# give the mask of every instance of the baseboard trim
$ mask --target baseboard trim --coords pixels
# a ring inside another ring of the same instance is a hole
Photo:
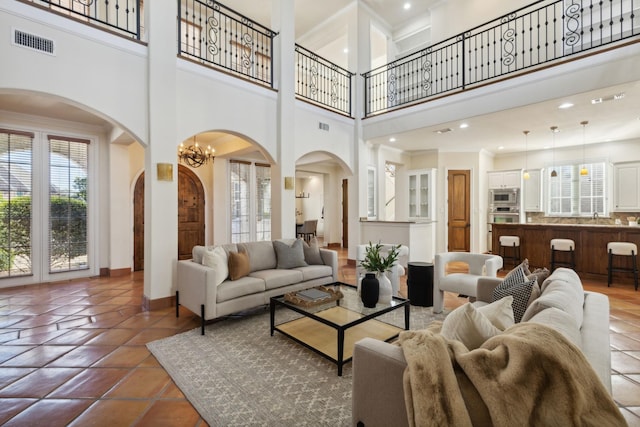
[[[145,295],[143,296],[142,305],[143,309],[147,311],[151,311],[163,309],[173,307],[175,307],[175,296],[160,298],[151,300]]]

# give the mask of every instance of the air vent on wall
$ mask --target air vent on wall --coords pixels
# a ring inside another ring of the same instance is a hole
[[[329,124],[325,123],[319,122],[319,129],[322,130],[329,131]]]
[[[55,44],[53,40],[45,38],[26,32],[15,29],[13,31],[13,37],[12,44],[51,55],[55,55]]]

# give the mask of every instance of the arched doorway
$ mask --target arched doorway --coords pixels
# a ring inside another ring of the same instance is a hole
[[[205,204],[204,189],[201,182],[195,173],[185,166],[178,165],[178,260],[191,259],[192,247],[205,244]],[[144,270],[144,171],[138,179],[134,188],[134,271]]]

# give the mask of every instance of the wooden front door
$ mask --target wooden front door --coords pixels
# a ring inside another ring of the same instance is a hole
[[[178,170],[178,260],[189,259],[192,257],[192,250],[195,245],[204,245],[205,241],[205,234],[204,207],[205,203],[203,187],[197,175],[185,166],[179,165]]]
[[[205,240],[204,235],[205,230],[204,213],[204,190],[200,181],[195,173],[180,164],[178,170],[178,259],[190,259],[193,246],[204,245]],[[144,173],[142,173],[136,183],[134,190],[134,271],[144,270]]]
[[[448,170],[448,251],[455,252],[455,251],[466,252],[470,251],[470,170]]]
[[[134,225],[133,229],[134,235],[134,271],[144,270],[144,178],[144,171],[139,177],[135,184],[133,205],[134,213]]]

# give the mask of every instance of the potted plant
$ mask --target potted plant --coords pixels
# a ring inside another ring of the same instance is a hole
[[[376,275],[379,283],[379,291],[378,302],[388,303],[391,301],[392,291],[391,283],[385,272],[390,271],[394,263],[398,260],[400,244],[393,246],[387,251],[381,243],[373,244],[369,241],[369,245],[365,249],[365,256],[359,265],[365,270]]]
[[[399,256],[399,249],[401,245],[394,246],[389,250],[387,255],[383,256],[381,252],[384,246],[380,243],[373,245],[370,241],[369,244],[365,249],[365,258],[361,261],[360,266],[368,271],[376,273],[383,273],[391,270],[392,266]]]

